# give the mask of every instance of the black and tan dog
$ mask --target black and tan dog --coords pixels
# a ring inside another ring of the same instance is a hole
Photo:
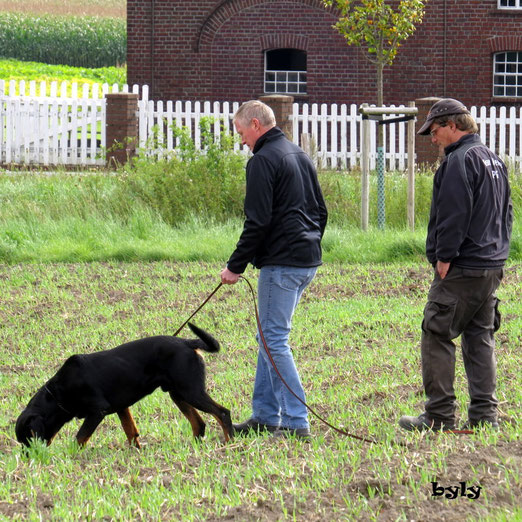
[[[117,412],[130,445],[140,447],[138,430],[128,408],[159,387],[170,394],[171,398],[190,422],[195,437],[203,437],[205,430],[205,423],[195,408],[213,415],[222,427],[226,442],[232,437],[233,430],[229,411],[212,400],[205,390],[205,369],[203,359],[195,350],[199,349],[209,352],[219,352],[219,344],[210,334],[189,323],[189,327],[200,339],[186,339],[170,336],[157,336],[133,341],[109,350],[88,354],[71,356],[51,379],[35,394],[19,417],[16,424],[16,435],[19,442],[28,445],[32,438],[43,439],[49,445],[62,426],[75,417],[85,419],[76,437],[79,445],[85,445],[105,416]]]

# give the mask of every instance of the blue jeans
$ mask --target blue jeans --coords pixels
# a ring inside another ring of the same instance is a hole
[[[261,268],[258,283],[258,302],[260,321],[265,340],[275,363],[283,379],[304,402],[305,395],[288,341],[291,328],[292,317],[303,291],[315,276],[318,267],[304,268],[285,266],[266,266]],[[259,349],[255,382],[252,402],[253,418],[260,423],[294,429],[309,427],[306,407],[288,390],[275,371],[266,353],[258,332],[257,337]]]

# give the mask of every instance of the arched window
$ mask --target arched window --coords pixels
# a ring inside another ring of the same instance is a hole
[[[306,86],[307,78],[307,59],[306,52],[301,50],[284,48],[267,51],[265,53],[265,82],[264,89],[265,93],[294,94],[306,94],[307,90]]]
[[[522,97],[522,51],[508,51],[494,54],[494,76],[493,95],[496,97]]]

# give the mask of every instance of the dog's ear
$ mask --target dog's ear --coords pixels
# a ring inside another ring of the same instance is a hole
[[[17,421],[15,430],[17,439],[18,441],[28,447],[31,439],[36,438],[46,440],[45,435],[45,425],[43,417],[39,415],[29,415],[29,416],[22,414]]]

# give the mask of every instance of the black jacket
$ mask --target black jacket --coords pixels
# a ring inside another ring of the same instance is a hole
[[[508,257],[513,215],[507,171],[503,162],[481,142],[478,134],[469,134],[445,148],[446,156],[435,174],[426,248],[427,258],[434,266],[437,261],[449,262],[462,268],[480,269],[501,268]]]
[[[321,241],[327,221],[327,212],[315,169],[309,157],[296,145],[287,139],[279,128],[274,127],[258,139],[246,167],[246,193],[244,205],[245,221],[243,230],[234,252],[227,263],[227,267],[234,273],[243,273],[250,261],[257,269],[267,265],[283,265],[299,267],[313,267],[321,264]]]

